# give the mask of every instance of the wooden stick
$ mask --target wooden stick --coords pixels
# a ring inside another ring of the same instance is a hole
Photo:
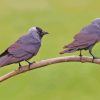
[[[94,58],[90,57],[85,57],[87,56],[82,57],[82,60],[80,61],[80,57],[78,56],[67,56],[63,57],[58,57],[45,60],[39,61],[41,62],[33,63],[30,67],[30,69],[28,65],[24,66],[23,66],[19,69],[17,69],[6,74],[0,77],[0,82],[4,82],[3,81],[15,76],[19,74],[21,74],[28,71],[39,68],[44,67],[48,65],[59,63],[67,62],[87,62],[92,63],[92,59]],[[100,59],[95,59],[94,62],[96,64],[100,64]]]

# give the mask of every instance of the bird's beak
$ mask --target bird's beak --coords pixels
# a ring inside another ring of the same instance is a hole
[[[44,35],[49,34],[48,32],[44,31],[43,32]]]

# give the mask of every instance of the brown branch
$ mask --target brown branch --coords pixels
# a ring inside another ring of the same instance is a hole
[[[19,69],[17,69],[8,73],[9,74],[6,74],[0,77],[0,82],[1,82],[15,76],[22,73],[32,70],[38,68],[44,67],[48,65],[59,63],[65,62],[88,62],[92,63],[92,59],[94,58],[90,57],[82,57],[82,60],[80,61],[80,57],[78,56],[67,56],[65,57],[61,57],[53,58],[45,60],[43,60],[39,62],[35,63],[30,66],[30,70],[28,65],[24,66]],[[96,64],[100,64],[100,59],[95,59],[94,62]]]

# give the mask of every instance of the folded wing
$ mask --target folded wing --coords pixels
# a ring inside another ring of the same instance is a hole
[[[98,36],[94,34],[87,35],[85,34],[79,33],[81,34],[77,34],[74,38],[74,41],[73,42],[69,44],[64,46],[64,50],[60,52],[61,54],[65,53],[69,53],[73,52],[77,50],[86,49],[90,46],[95,44],[98,40]]]

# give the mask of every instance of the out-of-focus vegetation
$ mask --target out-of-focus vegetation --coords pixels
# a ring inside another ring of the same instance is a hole
[[[64,44],[70,43],[73,39],[73,37],[81,28],[87,24],[92,20],[97,17],[100,17],[100,1],[98,0],[64,0],[2,0],[4,1],[0,1],[0,52],[3,52],[8,46],[14,42],[21,36],[27,32],[28,28],[32,27],[33,26],[39,26],[46,30],[50,33],[49,35],[44,37],[43,39],[42,46],[38,55],[31,60],[32,62],[33,60],[38,61],[44,59],[60,56],[58,53],[62,48]],[[15,77],[8,80],[4,82],[0,83],[0,100],[33,100],[100,100],[100,65],[91,64],[85,63],[61,63],[63,64],[50,65],[50,66],[31,71]],[[18,66],[17,64],[13,64],[3,68],[0,68],[0,75],[2,75],[8,72],[17,68]],[[100,44],[97,44],[93,50],[94,54],[100,57]],[[78,51],[77,53],[67,54],[66,54],[62,56],[73,55],[78,55]],[[86,52],[82,51],[84,55],[89,55],[87,51]],[[22,63],[25,64],[27,63]]]

